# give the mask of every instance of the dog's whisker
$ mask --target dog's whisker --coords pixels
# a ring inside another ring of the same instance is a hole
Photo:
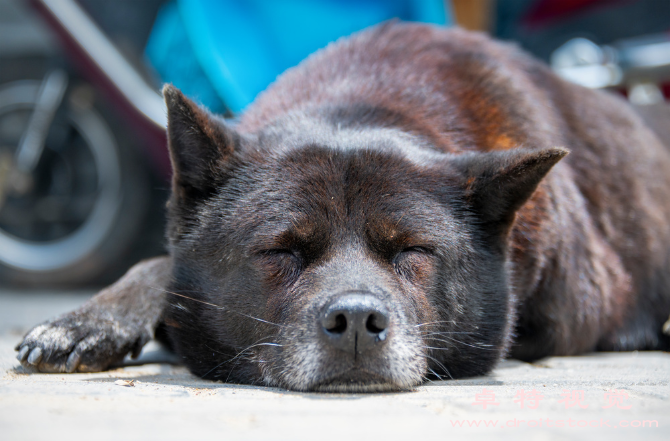
[[[431,368],[429,367],[426,368],[435,376],[439,379],[439,380],[444,381],[442,377],[443,376],[441,376]],[[428,379],[429,378],[425,377],[427,380],[432,382],[432,380]]]
[[[434,347],[425,345],[421,347],[432,350],[450,350],[450,348],[440,347]]]
[[[258,343],[262,340],[271,336],[267,336],[260,339],[255,343],[238,352],[235,356],[231,358],[220,363],[208,371],[203,377],[204,379],[208,375],[214,370],[218,368],[227,363],[234,361],[238,359],[243,358],[243,354],[247,351],[255,347],[262,346],[275,346],[282,347],[283,345],[275,343]],[[207,347],[210,349],[212,348]]]
[[[200,303],[215,307],[219,309],[224,310],[225,308],[221,306],[208,302],[193,298],[185,295],[160,288],[156,287],[152,287],[150,288],[156,289],[168,294],[174,295],[180,297]]]
[[[449,340],[445,340],[441,339],[433,338],[428,339],[434,341],[439,341],[444,343],[451,344],[455,343],[460,344],[471,347],[476,349],[487,350],[495,350],[494,348],[490,347],[491,345],[486,345],[482,343],[474,342],[472,344],[461,341],[453,338],[449,338],[447,335],[443,337]],[[441,349],[449,349],[447,348],[438,348]],[[484,346],[489,346],[485,348]]]
[[[447,323],[451,324],[455,324],[455,321],[451,320],[446,320],[448,321],[437,321],[421,323],[413,326],[416,328],[430,325],[442,324]]]
[[[451,375],[449,371],[440,361],[435,358],[431,356],[426,354],[425,357],[431,360],[435,363],[445,372],[446,372],[449,377],[453,380],[453,376]]]
[[[479,335],[479,333],[469,332],[454,332],[446,331],[442,332],[437,331],[433,332],[430,332],[418,334],[424,337],[428,337],[434,335],[452,335],[456,334],[463,335]]]
[[[215,307],[220,310],[221,310],[233,313],[264,323],[279,327],[289,328],[293,326],[279,324],[272,322],[237,311],[231,309],[220,305],[218,305],[178,293],[161,288],[157,287],[151,287],[151,288],[159,290],[165,293],[177,296],[200,303]],[[199,293],[198,291],[188,291],[190,292]]]

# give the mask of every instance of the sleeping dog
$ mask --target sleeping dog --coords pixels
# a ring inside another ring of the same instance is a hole
[[[319,391],[373,391],[409,389],[432,377],[445,379],[487,374],[503,356],[527,360],[599,350],[669,349],[670,340],[661,330],[670,310],[670,151],[622,98],[563,82],[544,65],[511,45],[497,43],[478,33],[391,21],[330,45],[283,75],[250,106],[235,125],[210,114],[169,84],[163,91],[167,105],[169,147],[174,171],[168,211],[169,256],[138,263],[126,276],[75,311],[35,327],[17,347],[20,363],[43,372],[84,372],[102,370],[131,353],[135,356],[154,335],[169,345],[194,374],[206,379]]]

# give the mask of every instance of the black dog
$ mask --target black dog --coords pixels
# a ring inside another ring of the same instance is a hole
[[[193,373],[207,379],[272,385],[299,390],[396,390],[414,387],[428,377],[449,378],[486,374],[505,355],[528,360],[550,355],[576,354],[594,350],[668,349],[670,340],[660,331],[670,309],[670,152],[622,99],[566,83],[513,46],[496,43],[478,34],[414,24],[388,23],[334,44],[287,72],[257,100],[234,127],[201,109],[169,85],[164,90],[169,116],[169,142],[174,172],[168,231],[170,257],[140,263],[118,282],[76,311],[34,328],[17,348],[22,364],[44,371],[90,371],[103,369],[132,351],[135,355],[155,332],[178,353]]]

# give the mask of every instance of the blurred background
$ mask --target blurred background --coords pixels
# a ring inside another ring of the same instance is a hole
[[[335,39],[393,17],[485,32],[500,39],[511,40],[547,62],[562,77],[591,88],[608,88],[649,109],[659,109],[670,94],[670,0],[112,0],[0,0],[0,286],[95,286],[111,282],[139,259],[164,253],[164,206],[169,190],[170,168],[164,132],[166,116],[159,90],[164,82],[171,82],[195,100],[228,117],[235,117],[283,71]]]

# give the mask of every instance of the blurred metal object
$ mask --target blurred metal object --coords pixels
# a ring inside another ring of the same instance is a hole
[[[160,0],[137,2],[131,0],[109,3],[87,0],[78,1],[0,0],[0,81],[0,284],[40,285],[44,286],[104,283],[115,279],[135,260],[162,252],[162,208],[166,191],[164,180],[171,175],[165,137],[165,113],[162,99],[141,57],[144,44],[141,36],[149,33]]]
[[[618,42],[613,45],[619,56],[619,62],[629,78],[633,79],[642,76],[650,78],[667,78],[670,74],[670,37],[667,33],[654,35],[643,36],[632,39],[623,40]]]
[[[154,179],[148,164],[165,179],[171,174],[165,139],[166,113],[161,95],[142,75],[142,65],[133,67],[77,2],[70,0],[0,0],[0,23],[22,32],[23,37],[0,42],[0,208],[0,282],[31,285],[78,284],[113,280],[133,260],[149,255],[137,250],[140,245],[149,253],[159,252],[160,231],[154,236],[147,221],[155,220],[150,211],[163,203],[149,198],[156,193],[148,183]],[[37,44],[28,38],[34,28],[39,28],[49,44]],[[39,14],[49,26],[33,21]],[[141,150],[148,154],[147,162],[142,161]]]
[[[630,85],[628,89],[628,97],[630,102],[636,105],[645,106],[663,103],[665,99],[661,90],[656,83],[648,82],[642,82]]]
[[[34,140],[40,143],[23,166],[19,163],[24,142],[16,143],[17,134],[25,141],[27,131],[35,129],[35,114],[41,107],[61,100],[65,91],[60,89],[66,81],[59,77],[50,85],[59,89],[50,92],[57,96],[46,99],[45,82],[49,88],[50,73],[45,81],[19,81],[5,85],[0,90],[0,129],[12,124],[12,130],[2,130],[0,140],[1,157],[14,159],[3,161],[4,181],[1,186],[4,202],[0,207],[0,263],[25,271],[55,271],[80,262],[91,255],[109,235],[120,214],[121,199],[120,190],[122,176],[116,142],[104,119],[93,109],[83,109],[73,105],[64,106],[62,120],[54,127],[52,120],[56,110],[50,108],[49,123]],[[29,188],[16,183],[17,177],[29,175],[34,182]],[[60,130],[60,136],[53,136],[46,142],[52,130]],[[90,157],[91,167],[81,167],[82,158],[88,163]],[[15,152],[11,152],[12,145],[17,145]]]
[[[618,41],[610,45],[600,46],[585,38],[571,39],[553,52],[551,58],[551,66],[558,75],[572,82],[591,88],[622,87],[628,89],[631,100],[638,104],[652,104],[662,101],[663,95],[656,85],[670,79],[670,37],[666,34],[659,34]]]
[[[613,86],[619,84],[623,77],[621,68],[617,63],[617,54],[609,47],[601,47],[586,38],[574,38],[565,43],[553,52],[551,58],[551,66],[556,73],[565,79],[589,88],[601,88]]]
[[[162,96],[142,75],[139,67],[135,67],[125,58],[108,37],[75,0],[30,0],[33,10],[39,14],[60,39],[62,49],[83,77],[91,83],[115,109],[116,113],[141,141],[137,146],[148,154],[152,167],[167,181],[171,175],[171,166],[166,147],[166,132],[167,116]]]
[[[32,114],[15,154],[15,166],[19,172],[29,174],[34,170],[43,150],[49,128],[66,91],[68,80],[67,75],[61,68],[47,73],[40,87]]]
[[[109,40],[100,29],[74,0],[32,0],[58,24],[59,29],[68,34],[69,39],[77,44],[86,57],[96,65],[100,72],[123,96],[128,102],[142,114],[161,129],[165,130],[167,123],[166,111],[162,96],[149,85],[144,80]]]

